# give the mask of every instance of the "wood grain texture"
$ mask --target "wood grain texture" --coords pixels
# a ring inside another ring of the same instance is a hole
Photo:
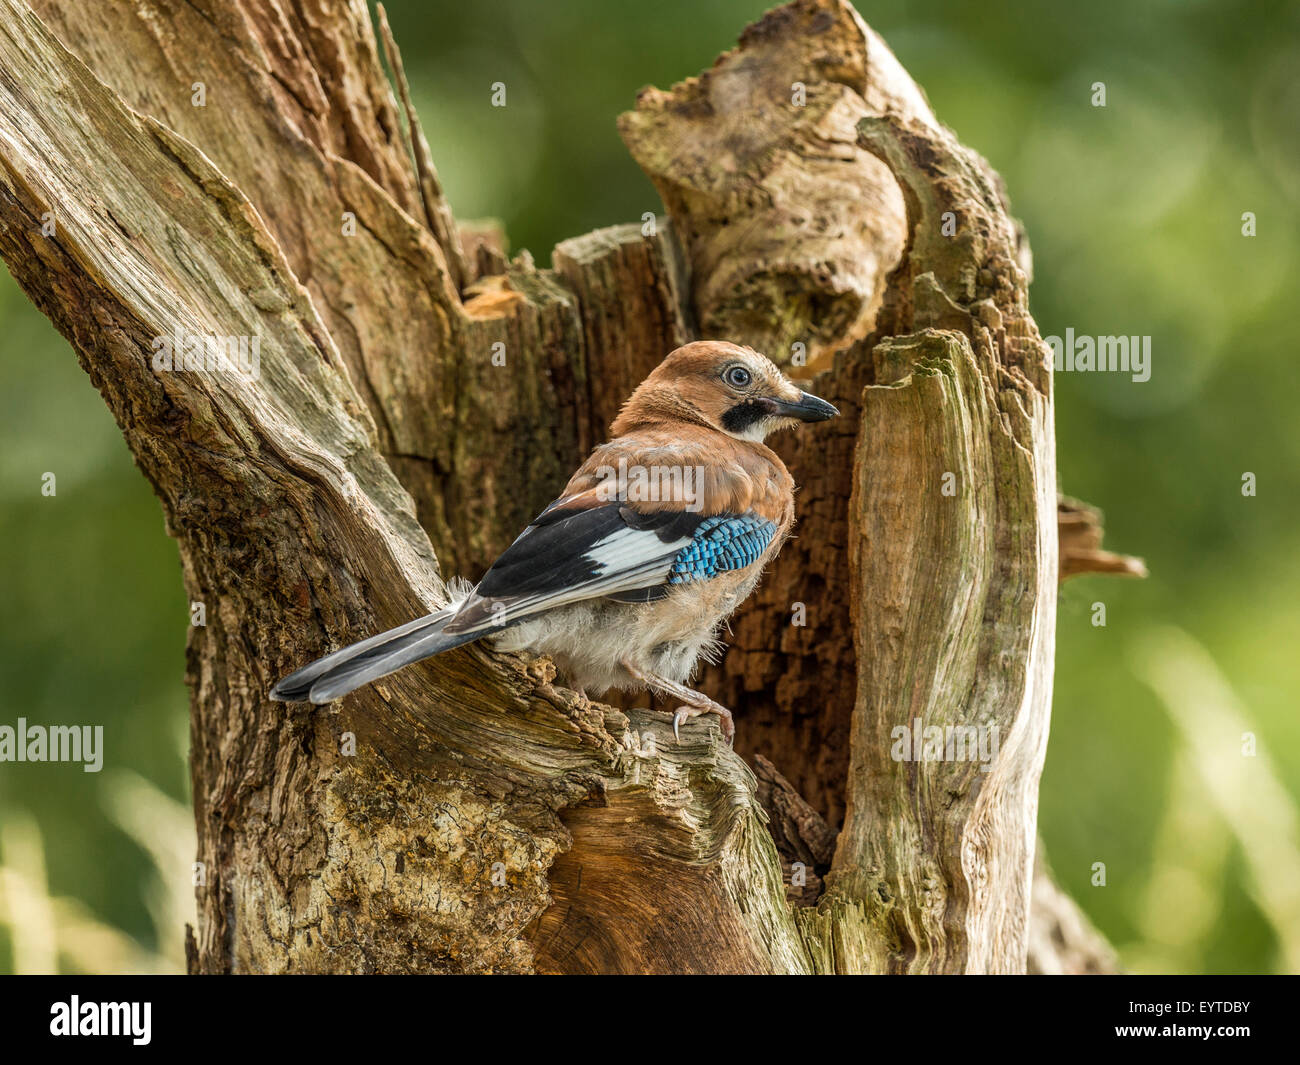
[[[830,891],[863,903],[883,934],[866,968],[887,971],[1023,972],[1037,809],[1037,781],[1045,755],[1053,666],[1057,573],[1055,458],[1048,359],[1027,307],[1026,283],[1017,261],[1017,237],[986,164],[944,131],[895,116],[862,120],[861,141],[888,163],[905,190],[911,231],[907,261],[893,280],[913,332],[886,339],[872,349],[875,382],[865,390],[850,518],[859,535],[850,542],[860,668],[845,823],[828,883]],[[896,728],[925,726],[980,728],[998,740],[990,759],[898,760]],[[941,220],[950,212],[958,221],[956,235],[946,236]]]

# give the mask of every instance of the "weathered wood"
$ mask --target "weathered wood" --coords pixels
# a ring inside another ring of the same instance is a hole
[[[466,265],[417,120],[411,127],[416,157],[411,158],[398,118],[399,106],[383,76],[364,0],[339,0],[310,6],[265,4],[257,0],[203,0],[179,6],[155,0],[134,4],[70,4],[37,0],[41,18],[128,103],[196,145],[249,199],[311,297],[376,425],[381,451],[415,501],[418,518],[434,539],[443,570],[476,578],[559,489],[609,422],[592,419],[590,378],[578,336],[584,328],[572,291],[525,256],[495,275],[479,278]],[[621,397],[639,378],[602,380],[600,394]],[[625,293],[647,278],[627,264]],[[203,84],[205,106],[194,106],[196,83]]]
[[[893,280],[913,333],[885,340],[873,349],[874,384],[865,391],[851,514],[860,535],[849,543],[858,612],[855,627],[860,663],[846,819],[829,882],[831,891],[866,903],[886,933],[870,967],[916,971],[1020,971],[1024,968],[1039,777],[1045,752],[1051,697],[1057,575],[1055,459],[1049,361],[1028,310],[1025,282],[1016,260],[1016,238],[984,162],[943,131],[892,116],[860,123],[862,142],[888,161],[908,197],[911,238],[907,261]],[[996,744],[990,761],[899,761],[893,749],[897,728],[917,725],[985,729]],[[943,219],[957,218],[956,236],[944,235]]]
[[[755,755],[754,762],[758,800],[768,815],[769,825],[783,868],[787,900],[797,906],[814,906],[824,891],[823,878],[830,868],[835,852],[835,834],[820,815],[776,769],[770,761],[761,755]]]
[[[322,321],[262,218],[211,162],[166,127],[129,111],[14,0],[6,0],[0,103],[0,251],[23,286],[70,338],[158,493],[181,551],[188,595],[208,605],[208,626],[191,631],[189,679],[194,698],[193,757],[200,854],[210,877],[200,896],[194,965],[201,971],[523,971],[534,965],[527,929],[550,905],[547,868],[561,849],[584,861],[557,812],[578,802],[604,803],[606,788],[654,810],[663,824],[659,877],[703,876],[694,904],[699,921],[721,931],[753,927],[755,936],[716,942],[698,964],[740,971],[805,968],[747,770],[711,728],[695,729],[693,744],[675,749],[662,717],[601,708],[553,686],[550,664],[495,659],[476,649],[452,654],[379,684],[329,712],[290,712],[264,698],[271,681],[308,655],[429,609],[444,597],[430,545],[378,450],[378,434]],[[259,376],[152,370],[151,340],[181,328],[198,335],[258,335],[263,343]],[[510,277],[520,346],[540,357],[584,336],[571,314],[568,333],[545,336],[546,308],[572,308],[571,293],[524,263]],[[659,934],[663,967],[701,944],[698,932],[670,922]],[[644,913],[662,901],[662,880],[643,878],[629,889]],[[732,865],[770,887],[766,914],[753,885],[705,874]],[[623,743],[628,732],[659,742],[659,755],[628,759]],[[41,236],[41,215],[54,207],[57,237]],[[627,839],[655,848],[654,833],[642,828]],[[632,251],[642,281],[654,258]]]
[[[858,144],[855,126],[861,117],[890,110],[934,121],[922,95],[885,46],[847,3],[797,2],[774,10],[743,32],[738,46],[705,72],[666,91],[643,89],[634,111],[623,116],[619,127],[633,156],[656,184],[688,252],[694,305],[702,335],[749,343],[783,365],[792,362],[794,344],[803,344],[808,372],[828,363],[831,353],[868,331],[888,273],[903,252],[903,205],[899,190],[882,163]]]
[[[1106,551],[1102,547],[1104,532],[1100,510],[1078,500],[1062,497],[1058,502],[1058,523],[1060,547],[1060,580],[1091,573],[1122,576],[1145,577],[1148,573],[1142,559]]]
[[[413,104],[400,53],[390,27],[384,5],[376,4],[385,57],[396,81],[406,122],[409,145],[415,165],[425,220],[444,256],[450,282],[457,291],[462,291],[471,279],[461,243],[461,237],[450,207],[445,198],[428,143]]]
[[[632,151],[664,194],[668,217],[563,241],[546,271],[487,228],[467,236],[443,198],[385,18],[380,27],[402,105],[385,82],[363,0],[267,5],[246,0],[80,5],[0,0],[0,252],[21,285],[70,339],[162,501],[191,598],[208,604],[208,626],[190,631],[193,777],[204,885],[191,957],[195,971],[705,972],[1006,971],[1024,967],[1037,777],[1046,735],[1056,568],[1049,369],[1025,306],[1024,251],[993,174],[936,123],[920,91],[846,2],[799,0],[762,18],[712,70],[665,93],[649,89],[621,125]],[[759,344],[797,370],[796,343],[844,416],[781,446],[801,486],[799,534],[735,624],[734,647],[704,685],[739,711],[741,753],[767,752],[756,777],[709,723],[690,726],[678,748],[661,714],[594,704],[561,687],[549,662],[467,648],[404,671],[321,712],[268,703],[269,683],[303,661],[444,601],[443,577],[478,575],[602,438],[620,400],[668,350],[703,333]],[[933,722],[998,723],[1003,745],[987,775],[966,764],[899,765],[881,738],[915,710]],[[260,374],[154,371],[152,339],[182,329],[197,335],[261,337]],[[782,861],[811,864],[809,882],[788,901]],[[936,217],[949,209],[962,221],[956,239],[939,238]],[[955,498],[934,487],[949,468],[960,475]]]

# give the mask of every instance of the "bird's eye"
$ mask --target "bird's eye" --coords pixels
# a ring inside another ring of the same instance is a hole
[[[748,386],[752,380],[751,374],[747,369],[742,366],[732,366],[724,372],[724,380],[730,385],[737,388],[743,388]]]

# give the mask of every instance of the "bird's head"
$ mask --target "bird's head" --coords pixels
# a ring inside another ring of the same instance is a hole
[[[768,358],[749,348],[712,340],[688,344],[670,353],[629,397],[610,430],[615,437],[646,423],[679,420],[706,426],[743,440],[761,442],[771,432],[803,422],[823,421],[839,414],[833,405],[796,387]]]

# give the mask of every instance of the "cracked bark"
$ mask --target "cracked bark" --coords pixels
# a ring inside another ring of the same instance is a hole
[[[0,253],[23,288],[69,339],[160,498],[191,599],[208,604],[208,626],[191,630],[187,655],[199,858],[208,869],[190,955],[194,971],[801,972],[1023,971],[1026,966],[1037,787],[1047,730],[1058,559],[1050,364],[1026,306],[1025,249],[994,174],[935,120],[919,89],[847,3],[800,0],[767,14],[712,69],[665,92],[647,89],[619,125],[631,152],[659,187],[668,213],[652,229],[622,225],[560,243],[544,270],[526,252],[506,263],[497,234],[461,232],[444,198],[381,11],[381,30],[399,93],[389,88],[363,0],[70,5],[0,0]],[[562,687],[549,662],[462,649],[396,675],[325,710],[288,709],[265,700],[272,681],[311,657],[441,604],[448,575],[478,576],[602,437],[619,401],[672,347],[701,334],[752,343],[806,375],[846,416],[781,446],[801,486],[798,536],[734,623],[733,649],[703,685],[738,712],[741,749],[727,750],[712,725],[689,728],[677,747],[661,715],[592,703]],[[889,730],[919,716],[928,723],[997,724],[1003,740],[987,774],[968,763],[893,762]],[[177,332],[262,337],[260,376],[153,370],[152,339]],[[812,878],[787,898],[787,868],[797,859]],[[945,211],[959,219],[955,237],[940,235]]]

